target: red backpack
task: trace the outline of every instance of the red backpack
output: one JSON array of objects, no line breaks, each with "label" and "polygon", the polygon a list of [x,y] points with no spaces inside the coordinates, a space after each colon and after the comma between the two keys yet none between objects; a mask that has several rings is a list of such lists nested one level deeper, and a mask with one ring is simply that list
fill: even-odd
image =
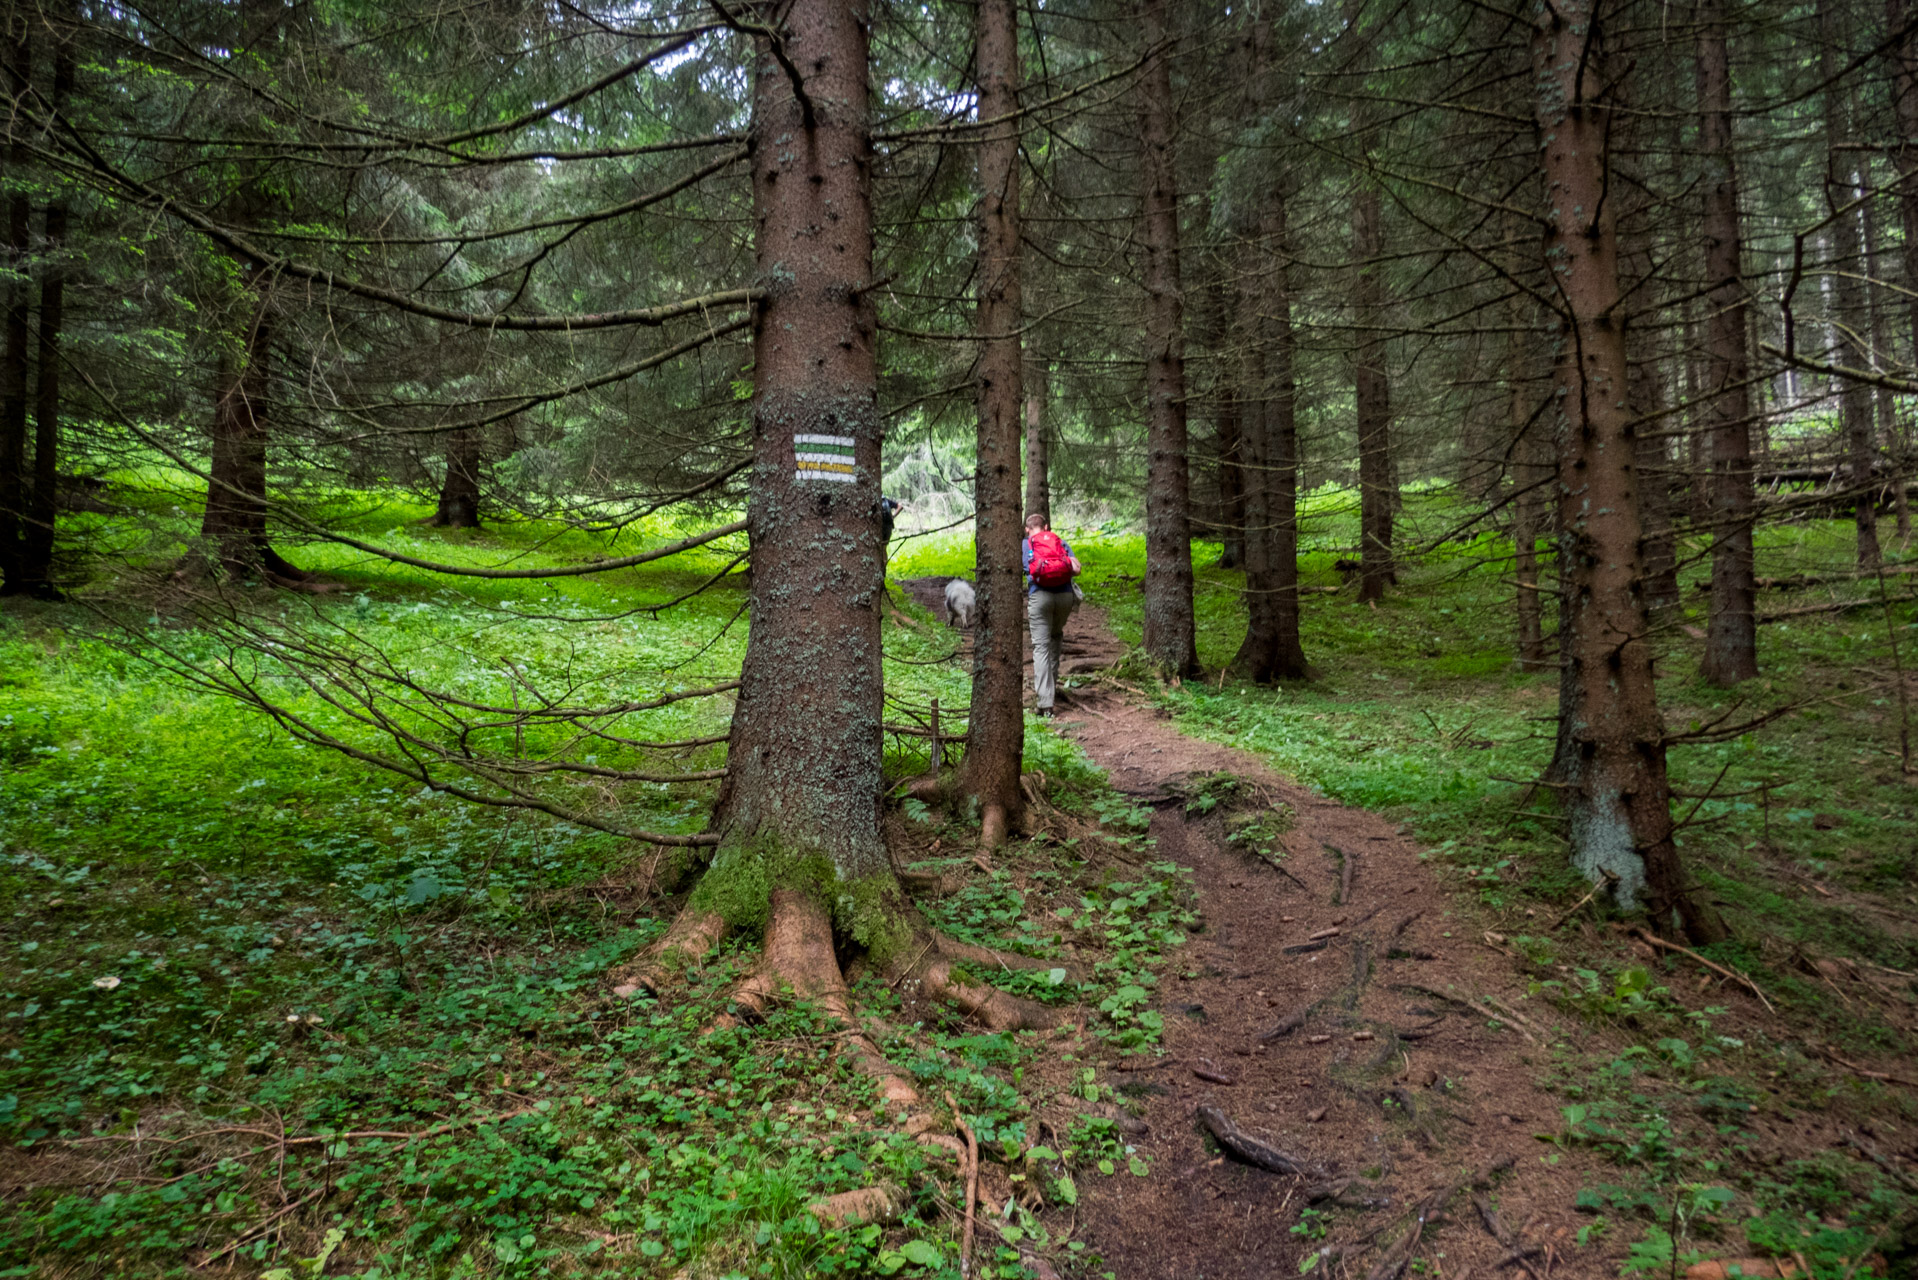
[{"label": "red backpack", "polygon": [[1064,590],[1071,585],[1074,573],[1074,564],[1059,536],[1051,531],[1038,531],[1031,534],[1028,539],[1032,553],[1028,571],[1034,584],[1045,590]]}]

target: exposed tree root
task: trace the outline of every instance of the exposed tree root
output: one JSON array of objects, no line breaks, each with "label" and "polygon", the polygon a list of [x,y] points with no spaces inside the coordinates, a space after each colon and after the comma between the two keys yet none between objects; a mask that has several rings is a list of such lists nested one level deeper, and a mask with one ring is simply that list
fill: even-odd
[{"label": "exposed tree root", "polygon": [[1006,806],[994,803],[986,806],[983,813],[980,843],[982,849],[989,851],[1004,843],[1008,835],[1008,818]]},{"label": "exposed tree root", "polygon": [[1043,959],[972,944],[937,933],[932,940],[933,949],[936,954],[951,960],[968,962],[984,967],[1018,971],[1033,971],[1059,968],[1065,970],[1067,981],[1078,982],[1084,979],[1084,967],[1069,961]]},{"label": "exposed tree root", "polygon": [[649,948],[633,963],[615,974],[612,992],[616,997],[629,998],[642,990],[656,994],[669,978],[706,955],[723,939],[727,929],[724,919],[715,913],[698,911],[689,907],[679,913],[665,935]]},{"label": "exposed tree root", "polygon": [[883,1223],[895,1221],[902,1215],[909,1201],[905,1191],[889,1182],[836,1194],[808,1205],[808,1210],[830,1229],[868,1223]]},{"label": "exposed tree root", "polygon": [[831,920],[823,904],[807,893],[782,889],[773,891],[762,959],[754,973],[739,989],[735,999],[751,1011],[765,1011],[787,990],[814,1003],[844,1028],[844,1038],[859,1069],[873,1080],[887,1103],[912,1109],[918,1107],[922,1098],[911,1082],[889,1063],[857,1021],[834,951]]},{"label": "exposed tree root", "polygon": [[925,994],[950,1003],[973,1020],[994,1032],[1048,1028],[1054,1025],[1053,1014],[1045,1006],[1013,996],[983,982],[969,982],[954,974],[950,960],[939,958],[930,960],[903,975],[906,984],[916,982]]}]

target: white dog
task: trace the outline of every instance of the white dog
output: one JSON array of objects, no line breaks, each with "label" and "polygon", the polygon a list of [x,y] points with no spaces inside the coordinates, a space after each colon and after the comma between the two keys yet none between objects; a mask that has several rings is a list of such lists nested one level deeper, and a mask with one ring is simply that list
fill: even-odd
[{"label": "white dog", "polygon": [[947,625],[971,629],[976,606],[976,597],[973,585],[962,579],[952,579],[945,588],[945,621]]}]

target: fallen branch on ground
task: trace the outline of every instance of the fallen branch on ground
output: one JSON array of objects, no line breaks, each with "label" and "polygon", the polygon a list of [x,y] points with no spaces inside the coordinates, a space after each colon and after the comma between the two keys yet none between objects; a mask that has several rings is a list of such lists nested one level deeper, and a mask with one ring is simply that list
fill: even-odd
[{"label": "fallen branch on ground", "polygon": [[1776,1016],[1776,1010],[1755,982],[1745,975],[1713,962],[1691,949],[1658,937],[1642,927],[1631,930],[1633,934],[1653,946],[1686,955],[1707,968],[1739,983],[1748,989],[1770,1013]]}]

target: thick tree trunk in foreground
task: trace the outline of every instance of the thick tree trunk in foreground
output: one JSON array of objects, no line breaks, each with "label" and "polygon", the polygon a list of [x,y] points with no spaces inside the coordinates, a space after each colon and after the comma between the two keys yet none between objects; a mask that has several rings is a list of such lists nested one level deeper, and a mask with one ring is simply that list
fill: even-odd
[{"label": "thick tree trunk in foreground", "polygon": [[1051,521],[1049,474],[1049,443],[1047,437],[1047,370],[1044,358],[1027,359],[1023,372],[1025,376],[1025,514],[1039,514]]},{"label": "thick tree trunk in foreground", "polygon": [[[964,788],[981,803],[983,844],[990,849],[1022,817],[1023,643],[1026,627],[1021,548],[1023,522],[1020,467],[1022,403],[1019,143],[1018,122],[1009,119],[985,132],[978,149],[981,185],[977,328],[982,337],[978,362],[977,470],[975,475],[977,612]],[[977,0],[976,57],[980,119],[1011,117],[1017,111],[1019,70],[1014,0]]]},{"label": "thick tree trunk in foreground", "polygon": [[1381,275],[1384,244],[1381,198],[1377,187],[1366,181],[1355,195],[1353,210],[1353,246],[1359,273],[1354,288],[1354,316],[1360,331],[1356,339],[1354,381],[1359,459],[1361,546],[1360,601],[1380,600],[1394,577],[1392,544],[1396,490],[1390,440],[1390,390],[1386,364],[1386,346],[1378,331],[1384,323],[1384,297]]},{"label": "thick tree trunk in foreground", "polygon": [[1145,291],[1145,369],[1147,404],[1147,568],[1145,577],[1143,647],[1149,655],[1182,676],[1197,672],[1189,502],[1188,439],[1172,89],[1166,38],[1166,0],[1142,0],[1137,10],[1143,44],[1153,51],[1139,77],[1142,194],[1140,236],[1144,257],[1142,280]]},{"label": "thick tree trunk in foreground", "polygon": [[[1851,140],[1851,90],[1839,80],[1843,25],[1832,0],[1819,0],[1820,72],[1826,81],[1825,124],[1828,163],[1825,194],[1829,209],[1846,211],[1832,220],[1834,331],[1837,347],[1832,362],[1859,370],[1872,365],[1863,340],[1869,325],[1861,276],[1865,268],[1861,252],[1858,210],[1852,206],[1859,194],[1852,153],[1845,147]],[[1857,492],[1854,506],[1857,562],[1861,569],[1875,569],[1882,560],[1876,527],[1877,486],[1873,483],[1872,466],[1874,459],[1871,387],[1843,378],[1838,387],[1840,415],[1848,460],[1848,482]]]},{"label": "thick tree trunk in foreground", "polygon": [[[0,577],[10,590],[19,582],[21,570],[21,537],[27,497],[26,450],[30,358],[31,285],[25,277],[30,243],[30,200],[24,188],[5,195],[5,264],[16,276],[4,286],[3,344],[0,348]],[[0,18],[7,68],[0,81],[6,111],[17,118],[25,104],[16,101],[19,88],[31,78],[31,14],[24,8],[9,7]],[[8,168],[14,175],[25,175],[28,156],[23,131],[16,131],[16,140],[8,146]]]},{"label": "thick tree trunk in foreground", "polygon": [[445,471],[435,514],[428,522],[432,527],[480,528],[481,478],[483,440],[479,428],[464,427],[448,432],[445,450]]},{"label": "thick tree trunk in foreground", "polygon": [[1712,523],[1711,600],[1703,675],[1713,684],[1728,686],[1756,676],[1756,592],[1753,524],[1755,508],[1750,435],[1751,406],[1748,386],[1747,305],[1743,276],[1738,186],[1733,154],[1730,71],[1723,0],[1699,0],[1696,71],[1704,193],[1703,225],[1707,296],[1704,415],[1711,460],[1709,508]]},{"label": "thick tree trunk in foreground", "polygon": [[1561,294],[1556,421],[1565,615],[1560,641],[1564,670],[1561,699],[1561,755],[1553,770],[1565,783],[1572,861],[1594,884],[1610,883],[1621,908],[1634,909],[1643,897],[1655,929],[1670,930],[1679,917],[1687,936],[1706,943],[1726,936],[1716,913],[1686,881],[1673,838],[1663,728],[1656,697],[1642,588],[1633,419],[1624,401],[1627,361],[1619,310],[1618,248],[1614,204],[1605,200],[1611,88],[1599,55],[1593,0],[1562,0],[1556,9],[1541,5],[1534,19],[1532,48],[1547,216],[1544,261]]},{"label": "thick tree trunk in foreground", "polygon": [[732,730],[728,778],[714,820],[723,840],[715,871],[752,849],[790,871],[796,859],[823,854],[841,881],[891,876],[879,820],[882,785],[880,617],[883,559],[879,506],[881,420],[876,405],[876,318],[869,294],[873,246],[866,6],[859,0],[798,0],[784,21],[784,52],[804,74],[804,99],[763,40],[755,67],[752,167],[758,277],[769,290],[754,309],[754,461],[748,521],[753,560],[750,634]]}]

